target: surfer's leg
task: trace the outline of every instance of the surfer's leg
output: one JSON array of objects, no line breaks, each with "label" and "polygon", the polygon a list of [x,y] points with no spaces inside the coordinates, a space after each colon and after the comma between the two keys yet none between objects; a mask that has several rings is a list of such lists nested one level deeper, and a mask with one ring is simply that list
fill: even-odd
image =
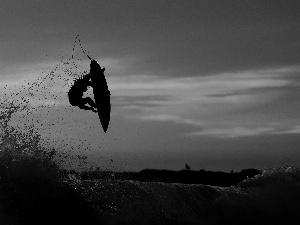
[{"label": "surfer's leg", "polygon": [[87,110],[91,110],[94,111],[94,108],[89,106],[83,105],[79,105],[77,106],[81,109]]},{"label": "surfer's leg", "polygon": [[94,102],[90,97],[85,97],[87,98],[83,98],[84,105],[85,104],[87,104],[94,108],[97,108],[97,106]]},{"label": "surfer's leg", "polygon": [[87,105],[85,105],[89,102],[91,101],[86,99],[86,98],[82,98],[84,99],[80,99],[77,103],[76,106],[77,106],[81,109],[88,110],[92,110],[90,111],[96,112],[95,108]]}]

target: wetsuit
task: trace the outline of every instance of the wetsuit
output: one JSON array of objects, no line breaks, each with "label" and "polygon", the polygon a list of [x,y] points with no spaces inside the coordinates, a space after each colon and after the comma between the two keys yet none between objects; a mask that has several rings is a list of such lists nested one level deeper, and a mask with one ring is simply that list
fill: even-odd
[{"label": "wetsuit", "polygon": [[[92,84],[90,80],[90,75],[86,75],[86,76],[79,80],[76,80],[73,85],[70,89],[68,93],[69,101],[72,106],[77,106],[82,109],[97,111],[93,108],[96,108],[96,105],[92,99],[88,97],[84,98],[83,97],[84,92],[86,92],[88,87],[88,86],[92,86]],[[88,104],[92,107],[90,107],[85,104]]]}]

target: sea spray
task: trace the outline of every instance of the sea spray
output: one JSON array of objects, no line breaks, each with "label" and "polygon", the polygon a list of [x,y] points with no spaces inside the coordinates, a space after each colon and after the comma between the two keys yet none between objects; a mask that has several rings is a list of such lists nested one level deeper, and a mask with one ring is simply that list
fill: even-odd
[{"label": "sea spray", "polygon": [[[63,90],[69,88],[65,85],[74,77],[74,75],[66,62],[61,61],[54,69],[47,73],[45,73],[30,82],[17,82],[22,85],[16,86],[12,86],[4,85],[5,89],[1,90],[0,109],[0,224],[7,224],[99,224],[99,216],[93,216],[93,211],[82,197],[80,193],[80,178],[71,174],[64,169],[66,162],[73,163],[79,160],[81,164],[85,157],[76,154],[71,152],[72,148],[67,151],[66,144],[51,138],[53,127],[62,125],[67,114],[56,117],[56,120],[49,120],[59,105],[62,109],[64,107],[59,104],[63,101],[64,95]],[[63,131],[58,129],[57,133],[61,133],[61,138],[64,138]],[[62,88],[58,91],[54,91],[58,88]]]},{"label": "sea spray", "polygon": [[[24,223],[30,218],[26,215],[32,215],[36,208],[45,196],[50,195],[59,195],[59,192],[55,191],[60,183],[60,169],[58,164],[54,162],[55,151],[49,151],[41,146],[39,145],[40,141],[40,136],[34,129],[34,127],[30,126],[22,130],[12,126],[9,123],[14,113],[18,113],[20,108],[10,103],[11,107],[2,109],[1,116],[0,165],[0,187],[2,195],[1,201],[3,209],[3,213],[12,224],[19,224]],[[52,200],[60,196],[51,196]]]},{"label": "sea spray", "polygon": [[13,106],[12,107],[2,111],[0,123],[1,124],[0,149],[0,220],[1,224],[21,224],[19,225],[36,224],[98,224],[101,220],[100,215],[94,215],[94,210],[88,205],[86,200],[82,196],[80,177],[73,175],[62,168],[57,159],[61,157],[55,149],[46,147],[41,144],[41,136],[37,131],[34,126],[27,126],[21,130],[10,125],[10,121],[14,113],[18,113],[18,108]]}]

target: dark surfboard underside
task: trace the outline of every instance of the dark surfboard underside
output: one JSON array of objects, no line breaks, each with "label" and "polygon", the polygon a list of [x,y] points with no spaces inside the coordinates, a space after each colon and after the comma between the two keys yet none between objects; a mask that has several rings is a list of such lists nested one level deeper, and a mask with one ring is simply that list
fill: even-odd
[{"label": "dark surfboard underside", "polygon": [[107,83],[103,72],[99,64],[94,60],[92,60],[91,65],[90,73],[92,74],[91,78],[93,85],[93,91],[95,102],[97,106],[98,114],[100,121],[104,131],[105,132],[107,131],[110,120],[111,107],[110,98],[110,92],[108,89]]}]

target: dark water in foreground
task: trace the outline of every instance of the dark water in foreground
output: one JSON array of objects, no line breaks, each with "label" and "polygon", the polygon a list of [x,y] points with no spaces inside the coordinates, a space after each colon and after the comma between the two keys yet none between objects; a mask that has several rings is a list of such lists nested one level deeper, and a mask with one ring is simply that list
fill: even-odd
[{"label": "dark water in foreground", "polygon": [[98,215],[100,214],[107,224],[298,224],[300,217],[300,204],[299,206],[300,194],[299,184],[300,178],[300,171],[294,167],[282,167],[264,171],[263,174],[242,182],[236,187],[233,186],[224,188],[213,186],[185,184],[154,183],[148,182],[120,181],[95,180],[87,181],[82,183],[83,196]]},{"label": "dark water in foreground", "polygon": [[0,224],[211,224],[298,224],[300,217],[300,191],[299,187],[300,181],[300,171],[294,167],[273,168],[265,171],[260,175],[241,182],[238,186],[224,187],[173,183],[108,180],[102,179],[84,181],[74,174],[56,174],[55,169],[50,166],[47,170],[36,172],[36,165],[32,165],[28,169],[29,161],[26,165],[10,168],[10,174],[5,174],[2,167],[0,183]]}]

